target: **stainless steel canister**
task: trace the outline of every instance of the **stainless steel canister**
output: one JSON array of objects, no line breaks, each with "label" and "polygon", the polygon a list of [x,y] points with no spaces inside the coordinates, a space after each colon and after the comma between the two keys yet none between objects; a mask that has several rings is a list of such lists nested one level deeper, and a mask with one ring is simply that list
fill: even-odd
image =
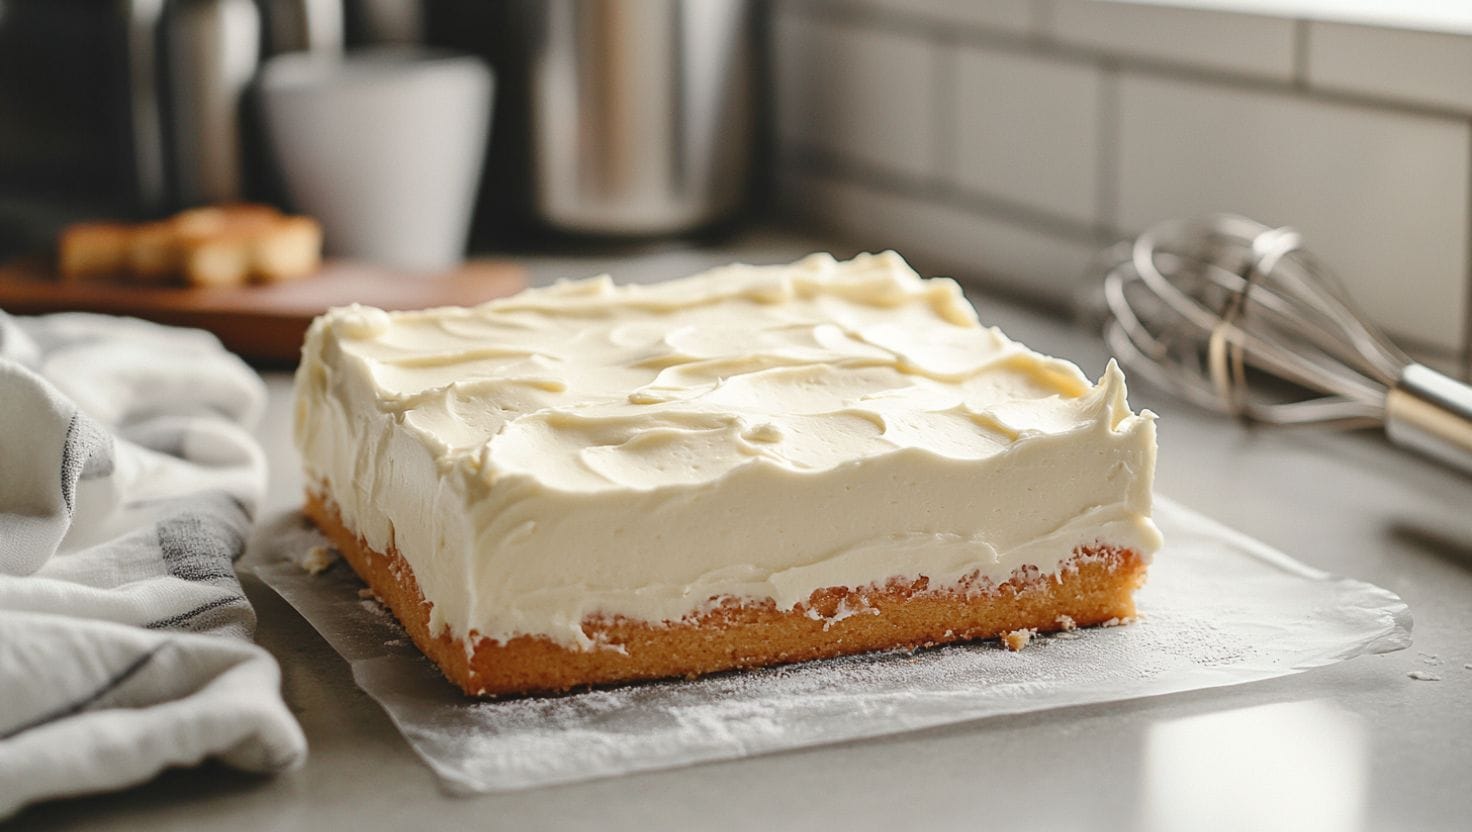
[{"label": "stainless steel canister", "polygon": [[548,0],[535,6],[530,64],[529,117],[532,205],[540,220],[560,230],[590,234],[653,235],[690,231],[725,219],[741,208],[747,194],[754,139],[754,76],[753,7],[747,0]]}]

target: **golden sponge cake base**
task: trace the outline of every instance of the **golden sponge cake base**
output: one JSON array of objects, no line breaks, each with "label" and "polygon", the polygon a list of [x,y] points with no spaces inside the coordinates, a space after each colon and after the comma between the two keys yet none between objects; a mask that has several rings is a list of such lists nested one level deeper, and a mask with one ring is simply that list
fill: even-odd
[{"label": "golden sponge cake base", "polygon": [[[692,677],[714,672],[796,662],[894,648],[919,648],[954,642],[1003,637],[1025,630],[1048,632],[1129,619],[1136,613],[1132,594],[1145,580],[1147,561],[1132,550],[1104,545],[1080,547],[1055,575],[1023,570],[999,585],[967,579],[956,586],[932,589],[926,580],[892,581],[882,587],[820,589],[792,610],[779,610],[772,601],[723,600],[706,611],[672,622],[647,622],[611,616],[586,619],[583,631],[599,645],[589,650],[569,648],[543,636],[518,636],[504,642],[472,636],[473,651],[462,637],[429,631],[430,609],[407,562],[394,550],[376,552],[342,522],[336,507],[323,496],[309,492],[305,511],[444,675],[471,696],[562,692],[573,688],[674,677]],[[1019,647],[1026,639],[1013,637],[1004,642]]]}]

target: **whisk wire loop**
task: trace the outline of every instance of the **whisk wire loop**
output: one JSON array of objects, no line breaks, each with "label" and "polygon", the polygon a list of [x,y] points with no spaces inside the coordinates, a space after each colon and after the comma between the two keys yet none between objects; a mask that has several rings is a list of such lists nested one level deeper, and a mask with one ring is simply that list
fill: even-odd
[{"label": "whisk wire loop", "polygon": [[1302,235],[1290,228],[1273,228],[1239,216],[1223,214],[1197,220],[1164,222],[1140,235],[1107,265],[1102,295],[1110,316],[1103,333],[1112,351],[1135,374],[1198,405],[1252,421],[1280,424],[1327,424],[1356,427],[1384,424],[1391,440],[1472,472],[1472,388],[1417,364],[1367,322],[1341,283],[1305,249]]},{"label": "whisk wire loop", "polygon": [[[1108,335],[1111,344],[1138,373],[1145,362],[1154,366],[1146,372],[1200,404],[1243,418],[1279,423],[1325,421],[1362,423],[1382,417],[1385,394],[1409,359],[1362,323],[1342,287],[1304,251],[1302,235],[1290,228],[1271,228],[1239,216],[1219,215],[1201,220],[1164,223],[1138,236],[1126,257],[1113,264],[1105,278],[1105,301],[1113,317]],[[1260,372],[1321,394],[1307,401],[1282,401],[1267,397],[1254,378]]]}]

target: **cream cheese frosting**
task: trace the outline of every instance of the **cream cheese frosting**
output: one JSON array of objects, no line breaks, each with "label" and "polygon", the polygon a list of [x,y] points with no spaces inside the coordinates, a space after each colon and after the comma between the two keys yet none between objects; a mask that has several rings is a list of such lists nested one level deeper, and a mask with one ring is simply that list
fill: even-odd
[{"label": "cream cheese frosting", "polygon": [[432,606],[431,628],[499,640],[538,634],[565,645],[594,646],[582,627],[591,615],[674,621],[724,598],[769,599],[788,610],[826,586],[861,587],[923,576],[940,588],[973,574],[1001,582],[1023,567],[1053,573],[1080,546],[1103,542],[1150,555],[1161,542],[1149,515],[1155,454],[1154,415],[1129,411],[1123,375],[1112,361],[1096,385],[1071,363],[1041,355],[981,324],[955,282],[918,277],[897,254],[888,252],[841,262],[820,254],[783,267],[734,265],[663,284],[617,286],[607,277],[560,283],[475,307],[392,313],[357,306],[332,310],[312,324],[296,379],[295,438],[310,480],[375,551],[397,548]]}]

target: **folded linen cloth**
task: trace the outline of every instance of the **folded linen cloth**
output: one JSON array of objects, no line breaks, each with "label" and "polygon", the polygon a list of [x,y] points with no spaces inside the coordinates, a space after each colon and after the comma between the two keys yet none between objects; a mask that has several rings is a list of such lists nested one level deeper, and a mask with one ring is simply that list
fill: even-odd
[{"label": "folded linen cloth", "polygon": [[280,696],[280,671],[273,657],[250,640],[256,619],[231,566],[242,553],[265,483],[265,460],[248,429],[260,415],[265,393],[260,379],[207,333],[163,327],[129,319],[73,314],[24,319],[0,315],[0,819],[35,800],[118,788],[146,781],[163,769],[214,757],[242,769],[272,773],[298,765],[307,753],[302,732]]}]

